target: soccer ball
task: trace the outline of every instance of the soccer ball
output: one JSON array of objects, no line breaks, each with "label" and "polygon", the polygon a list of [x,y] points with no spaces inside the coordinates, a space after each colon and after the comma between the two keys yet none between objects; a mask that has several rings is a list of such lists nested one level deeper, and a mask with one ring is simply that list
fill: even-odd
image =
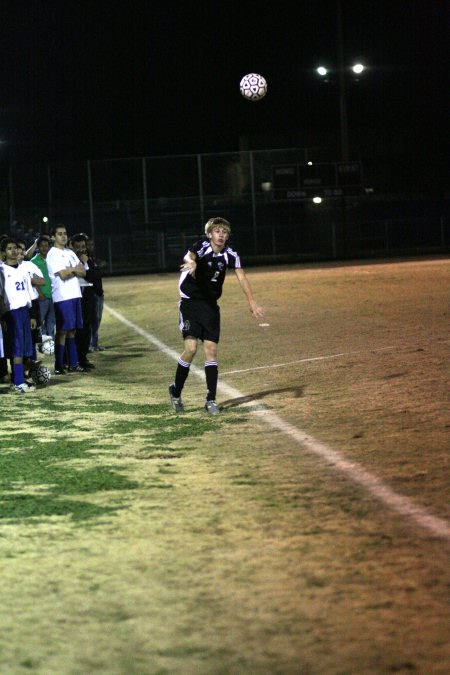
[{"label": "soccer ball", "polygon": [[54,354],[54,347],[55,347],[53,339],[48,339],[42,343],[42,347],[41,349],[42,353],[46,355],[50,355]]},{"label": "soccer ball", "polygon": [[47,386],[51,378],[51,372],[46,366],[42,364],[37,364],[39,365],[34,366],[30,369],[29,374],[35,384],[41,386]]},{"label": "soccer ball", "polygon": [[267,94],[267,83],[264,77],[255,73],[250,73],[243,77],[240,83],[240,90],[243,97],[248,100],[253,101],[259,101]]}]

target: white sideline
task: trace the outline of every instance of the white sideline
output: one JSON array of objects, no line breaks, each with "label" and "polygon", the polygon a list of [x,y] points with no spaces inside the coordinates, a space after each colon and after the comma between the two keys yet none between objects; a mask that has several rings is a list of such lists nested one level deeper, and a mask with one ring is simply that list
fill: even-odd
[{"label": "white sideline", "polygon": [[[410,498],[397,493],[357,463],[349,461],[338,451],[334,450],[268,410],[257,409],[249,411],[258,417],[273,429],[278,430],[294,439],[300,445],[320,457],[346,475],[354,482],[360,485],[376,498],[387,506],[401,515],[412,520],[435,536],[440,537],[450,542],[450,526],[446,520],[432,515],[424,508],[415,504]],[[110,314],[154,345],[163,353],[177,362],[180,353],[172,349],[153,335],[130,321],[105,303],[105,308]],[[219,383],[218,390],[233,398],[245,398],[245,394],[227,384]],[[192,364],[190,372],[204,381],[204,370]]]}]

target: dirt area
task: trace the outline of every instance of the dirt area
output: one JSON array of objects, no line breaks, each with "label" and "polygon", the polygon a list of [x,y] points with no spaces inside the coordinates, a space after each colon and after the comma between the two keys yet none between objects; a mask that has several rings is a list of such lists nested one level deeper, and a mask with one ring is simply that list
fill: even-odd
[{"label": "dirt area", "polygon": [[[369,675],[391,673],[448,674],[448,541],[397,512],[298,442],[265,423],[251,411],[263,407],[380,479],[383,483],[437,517],[448,519],[448,261],[431,260],[397,263],[262,269],[248,272],[256,296],[266,308],[266,328],[252,322],[236,282],[229,277],[222,302],[223,336],[220,351],[221,381],[239,391],[243,397],[220,394],[221,420],[206,420],[202,407],[205,386],[192,372],[186,388],[184,421],[174,418],[165,401],[176,363],[147,339],[106,312],[101,335],[107,351],[95,355],[96,374],[54,383],[29,403],[27,418],[36,434],[60,438],[62,446],[77,437],[86,442],[85,452],[59,458],[66,469],[107,468],[128,479],[120,488],[82,493],[61,484],[61,499],[115,509],[77,522],[69,510],[46,517],[1,520],[2,608],[0,612],[0,670],[6,673],[217,674]],[[174,274],[106,280],[107,304],[175,351],[182,350],[177,328],[177,288]],[[9,421],[24,415],[24,402],[0,396]],[[5,457],[20,443],[0,444]],[[46,405],[51,419],[64,424],[46,428]],[[30,491],[24,462],[23,491]],[[1,425],[11,437],[15,424]],[[6,503],[9,493],[0,493],[0,504]]]}]

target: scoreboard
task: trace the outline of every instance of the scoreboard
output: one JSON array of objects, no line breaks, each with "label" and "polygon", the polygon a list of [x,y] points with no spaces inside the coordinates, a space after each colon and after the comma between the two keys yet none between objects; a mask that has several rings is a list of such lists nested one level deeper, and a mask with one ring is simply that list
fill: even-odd
[{"label": "scoreboard", "polygon": [[298,200],[315,197],[334,197],[358,195],[363,193],[363,184],[361,163],[356,161],[347,162],[309,164],[294,164],[276,165],[272,167],[272,186],[274,200]]}]

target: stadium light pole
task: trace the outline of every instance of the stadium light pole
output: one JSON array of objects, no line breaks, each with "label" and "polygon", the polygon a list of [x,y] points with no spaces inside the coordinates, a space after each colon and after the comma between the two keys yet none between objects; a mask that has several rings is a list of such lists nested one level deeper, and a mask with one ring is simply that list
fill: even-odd
[{"label": "stadium light pole", "polygon": [[347,105],[346,97],[345,78],[344,46],[343,35],[342,12],[342,5],[341,0],[337,0],[337,17],[338,39],[338,61],[339,83],[339,99],[340,121],[341,151],[341,157],[342,161],[348,161],[349,157],[348,128]]},{"label": "stadium light pole", "polygon": [[[354,75],[359,76],[365,69],[364,65],[360,63],[356,63],[349,69],[345,65],[342,10],[342,0],[337,0],[337,50],[338,64],[337,71],[338,75],[339,97],[339,115],[340,131],[341,161],[345,162],[349,160],[349,137],[347,107],[346,76],[348,70],[352,71]],[[323,78],[325,82],[328,82],[330,77],[330,70],[326,67],[322,65],[315,69],[319,76]]]},{"label": "stadium light pole", "polygon": [[[354,76],[359,76],[365,70],[365,66],[360,63],[355,64],[348,69],[341,62],[337,70],[338,74],[339,94],[339,108],[341,161],[345,162],[349,160],[349,136],[347,110],[346,79],[348,70],[351,70]],[[319,66],[316,70],[317,74],[326,82],[330,82],[330,70],[324,66]],[[354,77],[356,81],[360,77]]]},{"label": "stadium light pole", "polygon": [[[348,162],[350,157],[349,148],[349,133],[347,109],[346,79],[350,70],[356,82],[365,69],[365,66],[359,62],[347,68],[345,64],[345,56],[343,22],[342,0],[336,0],[337,47],[337,67],[331,71],[323,64],[316,68],[316,73],[326,82],[332,80],[330,76],[334,71],[339,89],[339,120],[340,142],[340,158],[341,162]],[[341,199],[342,211],[341,235],[344,257],[346,257],[347,247],[347,231],[346,198],[343,190]],[[336,256],[337,246],[336,233],[333,229],[333,255]]]}]

